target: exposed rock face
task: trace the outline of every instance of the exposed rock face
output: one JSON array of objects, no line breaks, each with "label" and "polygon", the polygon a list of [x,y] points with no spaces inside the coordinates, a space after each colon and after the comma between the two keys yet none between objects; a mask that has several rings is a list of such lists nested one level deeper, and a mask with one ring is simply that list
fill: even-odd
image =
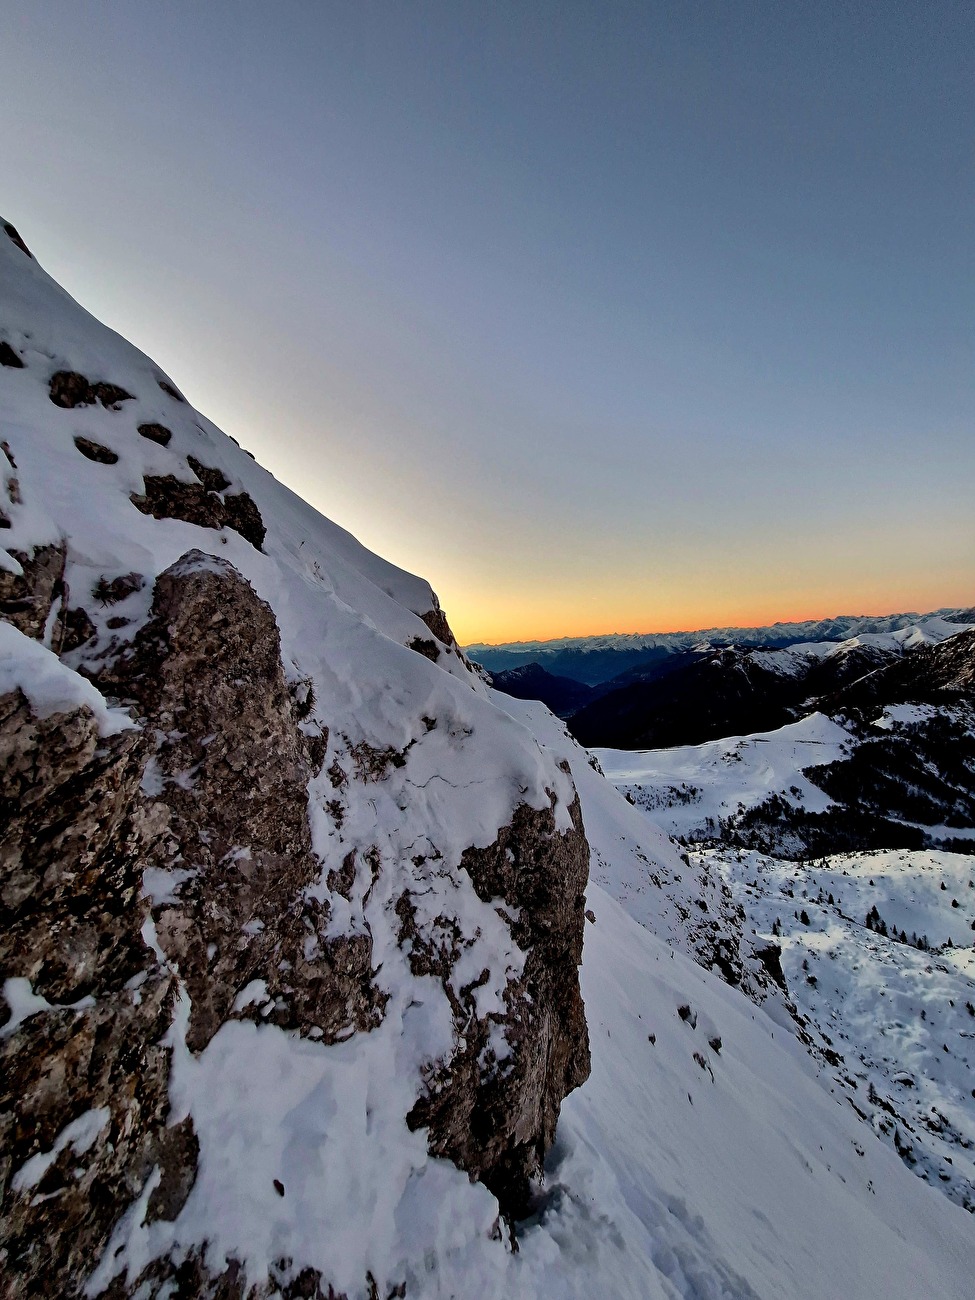
[{"label": "exposed rock face", "polygon": [[440,606],[439,601],[434,593],[434,603],[433,608],[421,614],[420,618],[439,641],[446,647],[453,647],[456,642],[445,613]]},{"label": "exposed rock face", "polygon": [[[139,898],[142,862],[165,824],[165,811],[141,797],[142,739],[134,730],[103,740],[87,708],[38,721],[19,690],[0,698],[0,894],[0,963],[7,1006],[0,1009],[6,1025],[0,1028],[0,1264],[9,1296],[74,1295],[126,1203],[137,1194],[156,1161],[156,1144],[167,1113],[167,1050],[160,1044],[170,1019],[172,976],[158,964],[140,936],[145,909]],[[9,1013],[32,992],[51,1005],[19,1023]]]},{"label": "exposed rock face", "polygon": [[172,431],[163,425],[156,423],[146,423],[138,425],[138,431],[141,436],[162,446],[167,446],[171,440],[172,436]]},{"label": "exposed rock face", "polygon": [[297,726],[281,662],[279,634],[273,613],[231,565],[200,552],[190,552],[157,579],[151,619],[104,685],[135,699],[158,743],[145,780],[170,811],[170,836],[159,866],[173,874],[167,893],[176,897],[154,909],[159,942],[184,979],[193,1004],[187,1042],[195,1050],[202,1049],[230,1013],[236,997],[252,980],[263,979],[265,988],[246,1013],[307,1032],[315,1028],[327,1042],[380,1021],[383,998],[371,985],[371,942],[367,934],[327,939],[328,906],[302,897],[323,869],[311,850],[306,788],[311,772],[307,739]]},{"label": "exposed rock face", "polygon": [[3,227],[5,232],[12,241],[28,258],[32,258],[32,254],[15,227],[10,222],[4,222]]},{"label": "exposed rock face", "polygon": [[[144,494],[131,496],[132,503],[142,512],[158,519],[170,518],[183,520],[203,527],[219,529],[225,526],[232,528],[258,549],[262,546],[266,531],[259,509],[247,493],[240,493],[224,496],[200,483],[186,483],[171,475],[144,477]],[[208,471],[219,475],[221,471]]]},{"label": "exposed rock face", "polygon": [[79,452],[88,459],[101,464],[111,465],[118,462],[119,456],[109,448],[90,439],[80,436],[76,436],[74,442]]},{"label": "exposed rock face", "polygon": [[430,638],[413,637],[408,644],[409,648],[429,659],[432,662],[436,663],[441,655],[436,642]]},{"label": "exposed rock face", "polygon": [[230,481],[220,468],[206,466],[196,458],[188,455],[187,461],[193,471],[209,492],[221,492],[230,486]]},{"label": "exposed rock face", "polygon": [[174,386],[164,379],[158,379],[157,381],[159,388],[176,401],[181,403],[185,402],[185,398],[180,394]]},{"label": "exposed rock face", "polygon": [[440,975],[451,999],[462,1049],[430,1076],[428,1095],[419,1101],[408,1119],[413,1127],[428,1126],[431,1152],[450,1158],[492,1189],[508,1214],[517,1217],[529,1207],[531,1180],[540,1176],[544,1156],[553,1141],[562,1098],[588,1078],[590,1067],[588,1036],[576,969],[581,962],[589,852],[577,800],[571,808],[573,831],[557,834],[552,812],[522,805],[491,847],[466,851],[461,862],[483,901],[502,899],[512,915],[512,935],[528,955],[522,978],[508,986],[506,1015],[500,1023],[513,1054],[496,1068],[491,1045],[492,1020],[477,1018],[474,1002],[476,983],[454,995],[446,981],[458,954],[458,935],[445,926],[437,944],[415,932],[408,897],[401,899],[402,936],[411,938],[414,973]]},{"label": "exposed rock face", "polygon": [[63,546],[51,545],[37,548],[31,554],[15,551],[10,552],[23,571],[19,576],[5,569],[0,570],[0,618],[12,624],[26,635],[36,639],[42,635],[54,600],[62,594],[65,563],[65,550]]},{"label": "exposed rock face", "polygon": [[94,637],[96,633],[96,629],[86,611],[81,607],[65,610],[61,624],[59,653],[67,654],[83,645]]},{"label": "exposed rock face", "polygon": [[50,378],[49,389],[50,400],[56,405],[66,409],[71,409],[81,406],[94,405],[97,401],[107,408],[119,410],[122,402],[133,399],[133,395],[118,385],[103,381],[92,383],[83,375],[77,372],[59,371]]},{"label": "exposed rock face", "polygon": [[262,548],[266,530],[260,511],[250,496],[245,491],[222,496],[225,525],[235,530],[258,550]]},{"label": "exposed rock face", "polygon": [[143,576],[135,572],[129,572],[109,579],[104,575],[94,584],[91,594],[100,605],[110,605],[124,600],[130,595],[142,589],[145,584]]}]

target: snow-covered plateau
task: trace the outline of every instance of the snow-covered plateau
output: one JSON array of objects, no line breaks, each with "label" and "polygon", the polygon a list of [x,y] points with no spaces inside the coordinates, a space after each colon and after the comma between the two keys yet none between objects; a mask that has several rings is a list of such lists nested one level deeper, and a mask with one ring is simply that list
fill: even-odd
[{"label": "snow-covered plateau", "polygon": [[[967,1063],[963,918],[899,885],[894,859],[872,873],[832,861],[792,884],[770,858],[721,860],[675,845],[645,810],[630,803],[544,707],[493,693],[458,648],[430,585],[375,557],[278,482],[205,418],[150,359],[90,316],[45,274],[11,225],[0,231],[0,963],[0,1267],[6,1296],[166,1298],[425,1297],[677,1300],[969,1299],[975,1274],[975,1219],[908,1168],[883,1128],[883,1106],[849,1104],[870,1089],[916,1093],[916,1160],[935,1178],[950,1154],[961,1182],[969,1177],[967,1113],[958,1098]],[[953,939],[953,950],[902,955],[933,966],[923,994],[883,975],[875,929],[859,935],[860,971],[829,957],[872,898],[890,928],[918,901],[930,945]],[[778,921],[788,993],[775,982],[752,934]],[[967,888],[938,858],[925,866],[941,895],[971,911]],[[855,1088],[819,1050],[827,1023]],[[884,1073],[884,1039],[891,1042],[913,1086]],[[788,743],[841,746],[843,737],[823,726]],[[927,1069],[929,1032],[947,1043],[936,1072]],[[922,1108],[943,1114],[945,1131],[920,1133]],[[927,1010],[930,1029],[908,1026],[912,1006]],[[820,991],[794,977],[806,959]],[[884,988],[884,1018],[866,1009]],[[747,901],[760,876],[762,904]]]}]

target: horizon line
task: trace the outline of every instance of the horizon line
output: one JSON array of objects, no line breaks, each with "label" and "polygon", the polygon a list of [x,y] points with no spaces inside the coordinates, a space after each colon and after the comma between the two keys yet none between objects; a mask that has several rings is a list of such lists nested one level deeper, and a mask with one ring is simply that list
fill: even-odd
[{"label": "horizon line", "polygon": [[842,613],[805,618],[783,619],[770,623],[743,625],[727,624],[693,628],[658,630],[642,632],[606,632],[577,635],[566,634],[561,636],[492,642],[477,640],[463,644],[461,648],[465,651],[478,648],[493,649],[550,645],[558,642],[575,641],[590,641],[610,637],[654,637],[702,634],[712,632],[738,631],[747,632],[767,628],[786,627],[808,623],[827,622],[845,619],[913,618],[924,619],[952,612],[967,612],[975,609],[975,605],[949,605],[925,612],[913,611],[896,611],[876,613]]}]

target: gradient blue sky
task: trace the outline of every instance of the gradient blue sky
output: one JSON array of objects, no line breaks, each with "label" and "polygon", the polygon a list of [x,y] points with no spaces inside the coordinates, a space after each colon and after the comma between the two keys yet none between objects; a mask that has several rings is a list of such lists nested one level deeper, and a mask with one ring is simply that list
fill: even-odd
[{"label": "gradient blue sky", "polygon": [[0,9],[0,204],[49,271],[89,308],[158,359],[198,405],[292,487],[379,552],[433,581],[463,641],[643,630],[972,603],[975,568],[975,4],[686,0],[682,3],[255,3],[31,2]]}]

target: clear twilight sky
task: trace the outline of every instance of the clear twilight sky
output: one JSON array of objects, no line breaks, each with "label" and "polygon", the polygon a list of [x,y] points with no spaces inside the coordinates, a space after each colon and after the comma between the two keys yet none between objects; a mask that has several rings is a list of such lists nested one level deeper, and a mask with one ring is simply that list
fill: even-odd
[{"label": "clear twilight sky", "polygon": [[966,604],[975,600],[975,19],[972,0],[866,0],[422,1],[170,0],[32,0],[0,8],[0,206],[50,272],[87,307],[158,360],[197,405],[279,477],[372,548],[433,582],[462,642],[658,630]]}]

